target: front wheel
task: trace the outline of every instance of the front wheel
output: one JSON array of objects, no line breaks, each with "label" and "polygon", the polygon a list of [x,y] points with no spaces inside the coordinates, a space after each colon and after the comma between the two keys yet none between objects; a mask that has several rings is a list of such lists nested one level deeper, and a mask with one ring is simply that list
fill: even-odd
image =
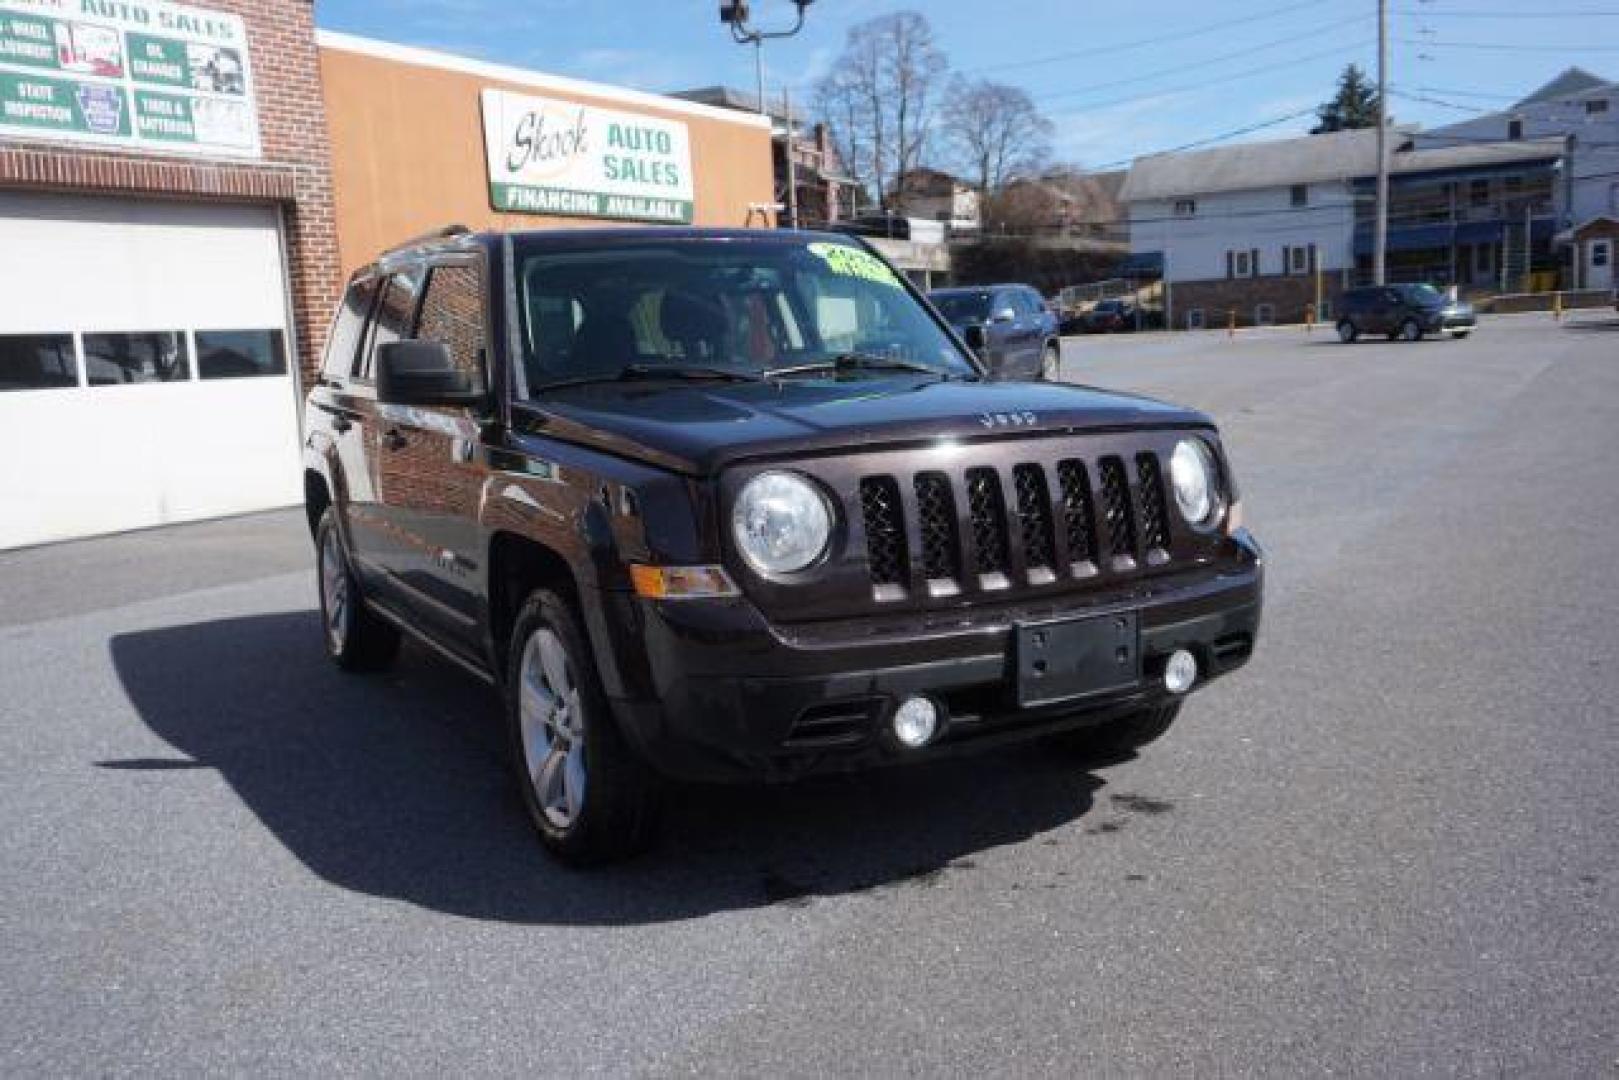
[{"label": "front wheel", "polygon": [[649,847],[655,833],[659,795],[657,779],[628,745],[610,713],[587,640],[572,604],[554,592],[539,589],[530,596],[515,621],[504,687],[514,767],[526,811],[543,844],[562,861],[582,866],[628,857]]},{"label": "front wheel", "polygon": [[1403,341],[1408,342],[1420,341],[1423,335],[1423,331],[1416,321],[1408,318],[1400,326],[1398,332],[1398,338]]},{"label": "front wheel", "polygon": [[1067,749],[1088,755],[1102,755],[1121,754],[1132,752],[1158,739],[1170,729],[1177,717],[1181,706],[1179,701],[1162,706],[1145,709],[1091,728],[1086,728],[1056,736],[1060,745]]},{"label": "front wheel", "polygon": [[1346,319],[1340,321],[1337,325],[1337,333],[1340,341],[1346,344],[1353,344],[1358,336],[1358,330],[1353,322]]},{"label": "front wheel", "polygon": [[366,608],[352,572],[337,525],[336,507],[327,507],[318,523],[316,532],[319,572],[320,609],[327,656],[345,671],[374,671],[388,668],[396,657],[400,646],[399,630]]},{"label": "front wheel", "polygon": [[1041,374],[1044,381],[1057,382],[1061,380],[1061,355],[1060,346],[1053,344],[1046,346],[1043,352]]}]

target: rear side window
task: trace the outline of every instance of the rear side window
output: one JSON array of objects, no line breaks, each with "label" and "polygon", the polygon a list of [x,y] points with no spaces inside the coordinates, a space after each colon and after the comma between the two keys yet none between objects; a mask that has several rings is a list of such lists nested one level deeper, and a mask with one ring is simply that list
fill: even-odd
[{"label": "rear side window", "polygon": [[72,334],[63,334],[0,335],[0,392],[15,390],[29,390],[78,386],[78,370]]},{"label": "rear side window", "polygon": [[416,336],[423,340],[442,342],[448,347],[454,366],[477,383],[482,381],[485,340],[482,277],[478,264],[457,264],[433,266],[429,274]]},{"label": "rear side window", "polygon": [[332,379],[345,379],[357,373],[358,350],[372,302],[376,294],[376,279],[367,278],[354,283],[349,287],[335,321],[328,341],[323,372]]},{"label": "rear side window", "polygon": [[421,280],[420,271],[415,268],[391,274],[382,280],[382,296],[378,301],[371,325],[363,363],[362,376],[367,381],[373,379],[375,350],[379,346],[397,341],[409,336],[415,315]]}]

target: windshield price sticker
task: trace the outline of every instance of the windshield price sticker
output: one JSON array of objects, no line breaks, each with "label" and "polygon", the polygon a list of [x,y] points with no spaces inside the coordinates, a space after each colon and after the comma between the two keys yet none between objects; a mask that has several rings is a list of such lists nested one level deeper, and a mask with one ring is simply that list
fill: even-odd
[{"label": "windshield price sticker", "polygon": [[896,288],[900,288],[900,282],[892,270],[880,259],[868,252],[861,249],[838,244],[822,243],[813,243],[807,246],[811,252],[823,260],[834,273],[842,276],[859,278]]}]

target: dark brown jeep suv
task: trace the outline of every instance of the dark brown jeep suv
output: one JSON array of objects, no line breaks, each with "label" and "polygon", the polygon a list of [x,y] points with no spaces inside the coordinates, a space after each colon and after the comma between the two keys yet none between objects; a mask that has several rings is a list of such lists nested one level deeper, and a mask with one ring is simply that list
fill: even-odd
[{"label": "dark brown jeep suv", "polygon": [[307,402],[306,504],[317,547],[325,646],[343,669],[379,668],[394,658],[402,630],[501,690],[522,799],[544,843],[564,859],[589,862],[632,852],[652,837],[662,779],[777,779],[909,760],[1036,736],[1112,750],[1137,747],[1166,730],[1186,693],[1243,664],[1254,646],[1261,611],[1262,553],[1244,528],[1230,466],[1207,415],[1154,401],[1057,383],[993,381],[925,299],[857,238],[794,232],[616,229],[503,235],[448,230],[392,251],[354,276],[330,335],[324,369]]}]

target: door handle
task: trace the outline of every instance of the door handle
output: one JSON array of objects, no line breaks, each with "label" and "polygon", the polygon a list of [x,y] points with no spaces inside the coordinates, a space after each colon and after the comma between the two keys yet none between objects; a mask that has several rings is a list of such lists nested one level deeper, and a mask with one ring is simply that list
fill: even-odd
[{"label": "door handle", "polygon": [[396,429],[391,429],[384,434],[382,441],[385,448],[391,450],[402,450],[407,444],[407,440],[405,436]]}]

